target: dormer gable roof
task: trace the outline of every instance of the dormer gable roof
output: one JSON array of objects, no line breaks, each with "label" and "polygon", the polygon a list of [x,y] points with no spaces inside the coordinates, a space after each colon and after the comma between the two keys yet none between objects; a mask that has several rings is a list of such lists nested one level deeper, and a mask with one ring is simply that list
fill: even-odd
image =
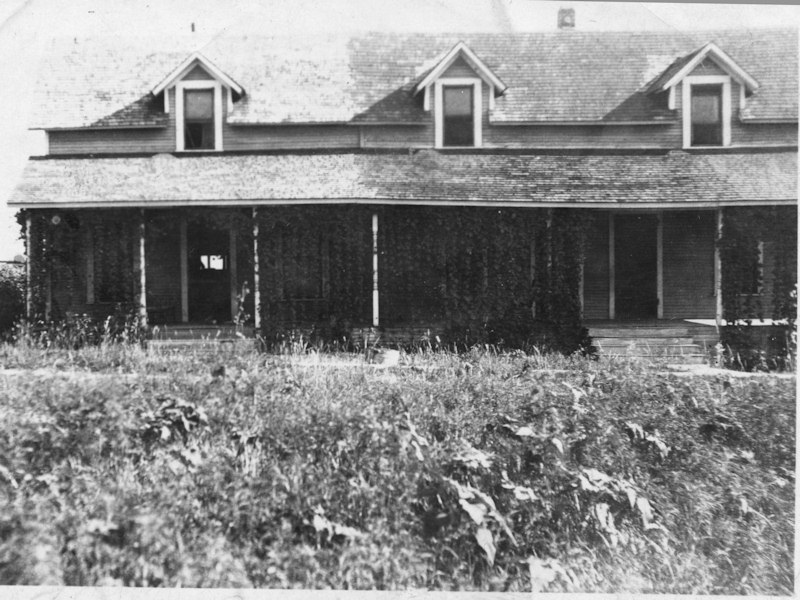
[{"label": "dormer gable roof", "polygon": [[431,85],[461,56],[480,78],[494,88],[494,93],[499,96],[507,89],[507,85],[469,48],[465,42],[460,41],[429,70],[414,88],[415,95]]},{"label": "dormer gable roof", "polygon": [[727,54],[713,42],[709,42],[700,48],[672,63],[648,88],[647,93],[653,93],[664,92],[674,87],[706,60],[710,59],[737,81],[746,88],[748,93],[754,93],[759,87],[759,83]]},{"label": "dormer gable roof", "polygon": [[214,78],[240,96],[244,94],[244,88],[225,73],[199,52],[193,52],[151,90],[151,93],[156,96],[173,85],[198,66],[202,67],[206,71]]}]

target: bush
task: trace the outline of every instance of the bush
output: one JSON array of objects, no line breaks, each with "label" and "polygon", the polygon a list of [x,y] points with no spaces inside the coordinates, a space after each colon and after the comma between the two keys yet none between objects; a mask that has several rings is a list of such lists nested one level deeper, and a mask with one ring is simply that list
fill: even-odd
[{"label": "bush", "polygon": [[23,316],[25,307],[25,273],[23,267],[15,264],[0,264],[0,338],[8,333],[12,328],[15,322]]}]

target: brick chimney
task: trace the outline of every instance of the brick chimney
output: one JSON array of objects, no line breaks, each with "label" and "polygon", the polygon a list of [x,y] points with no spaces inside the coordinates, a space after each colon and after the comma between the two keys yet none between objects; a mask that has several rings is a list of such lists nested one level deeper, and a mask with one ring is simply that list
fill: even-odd
[{"label": "brick chimney", "polygon": [[560,8],[558,12],[558,29],[562,30],[567,29],[575,29],[575,12],[574,8]]}]

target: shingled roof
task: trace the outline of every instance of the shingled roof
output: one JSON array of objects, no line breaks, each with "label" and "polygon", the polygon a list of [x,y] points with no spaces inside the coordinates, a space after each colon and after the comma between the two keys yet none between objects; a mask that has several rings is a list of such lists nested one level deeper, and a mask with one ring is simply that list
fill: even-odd
[{"label": "shingled roof", "polygon": [[376,154],[214,155],[183,157],[160,155],[149,157],[32,160],[28,163],[21,182],[8,204],[17,207],[63,206],[84,207],[118,205],[126,206],[219,205],[301,202],[375,202],[435,204],[641,206],[679,205],[684,206],[797,202],[797,152],[692,154],[678,150],[663,154],[567,155],[500,154],[494,153],[456,154],[422,151],[415,154]]},{"label": "shingled roof", "polygon": [[[647,89],[654,81],[709,41],[717,45],[743,69],[758,79],[760,90],[749,99],[741,116],[746,119],[797,119],[797,31],[764,29],[709,32],[588,32],[570,31],[506,34],[391,34],[377,33],[349,36],[316,34],[312,37],[217,37],[199,50],[247,91],[228,118],[232,124],[324,122],[420,122],[424,117],[421,100],[413,94],[414,84],[435,59],[463,40],[508,87],[490,115],[493,122],[655,120],[672,116]],[[196,39],[104,39],[56,43],[42,69],[31,127],[44,129],[89,127],[162,126],[166,122],[149,91],[196,49]]]}]

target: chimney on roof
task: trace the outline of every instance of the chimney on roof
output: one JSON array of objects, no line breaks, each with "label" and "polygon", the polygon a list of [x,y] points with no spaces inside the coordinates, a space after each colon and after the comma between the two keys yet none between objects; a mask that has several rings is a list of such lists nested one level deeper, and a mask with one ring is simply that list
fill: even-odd
[{"label": "chimney on roof", "polygon": [[193,21],[191,24],[191,32],[194,33],[195,31],[195,24]]},{"label": "chimney on roof", "polygon": [[560,8],[558,12],[558,30],[571,29],[575,29],[575,12],[574,8]]}]

